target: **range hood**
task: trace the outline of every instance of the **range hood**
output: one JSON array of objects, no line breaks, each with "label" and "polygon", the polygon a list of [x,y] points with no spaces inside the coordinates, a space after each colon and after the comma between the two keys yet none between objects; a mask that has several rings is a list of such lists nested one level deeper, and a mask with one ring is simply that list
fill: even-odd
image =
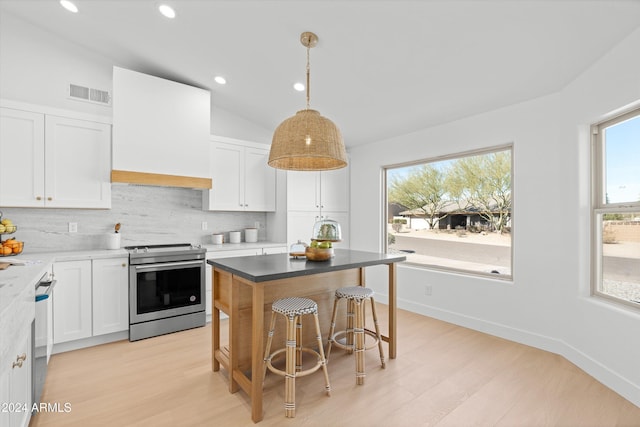
[{"label": "range hood", "polygon": [[212,187],[210,164],[210,92],[199,88],[118,67],[113,67],[113,141],[111,182],[116,183],[208,189]]}]

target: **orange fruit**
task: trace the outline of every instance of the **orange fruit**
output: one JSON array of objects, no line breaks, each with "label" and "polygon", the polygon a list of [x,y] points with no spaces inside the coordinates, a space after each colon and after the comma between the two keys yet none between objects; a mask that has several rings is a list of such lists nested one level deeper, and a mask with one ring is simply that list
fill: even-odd
[{"label": "orange fruit", "polygon": [[10,255],[12,252],[12,248],[8,246],[2,246],[1,251],[2,249],[2,255]]},{"label": "orange fruit", "polygon": [[23,247],[23,243],[21,242],[16,242],[18,243],[14,244],[12,250],[14,254],[17,254],[21,252]]}]

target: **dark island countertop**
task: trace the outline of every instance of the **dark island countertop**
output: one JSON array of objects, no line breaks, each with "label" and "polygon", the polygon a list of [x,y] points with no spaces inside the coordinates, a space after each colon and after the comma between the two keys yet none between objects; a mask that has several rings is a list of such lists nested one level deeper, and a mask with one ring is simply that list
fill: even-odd
[{"label": "dark island countertop", "polygon": [[261,282],[314,274],[357,268],[376,265],[390,264],[407,260],[406,256],[398,254],[389,254],[343,249],[334,249],[335,256],[328,261],[311,261],[304,258],[294,258],[287,254],[279,254],[248,256],[206,260],[209,265],[242,277],[253,282]]}]

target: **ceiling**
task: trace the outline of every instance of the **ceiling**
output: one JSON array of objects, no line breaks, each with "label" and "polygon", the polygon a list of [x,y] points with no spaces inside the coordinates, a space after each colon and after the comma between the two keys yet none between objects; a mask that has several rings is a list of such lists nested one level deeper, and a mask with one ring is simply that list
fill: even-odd
[{"label": "ceiling", "polygon": [[[208,1],[168,0],[178,14],[172,21],[157,13],[158,0],[74,0],[81,11],[75,15],[61,8],[56,0],[0,0],[0,13],[10,13],[111,59],[116,65],[212,90],[215,105],[271,130],[305,106],[305,93],[292,90],[293,82],[304,82],[306,53],[298,38],[303,31],[313,31],[320,37],[317,47],[311,50],[311,106],[341,127],[347,147],[384,139],[556,92],[564,87],[640,25],[640,1],[590,0],[359,1],[355,0]],[[215,75],[224,75],[228,83],[222,87],[212,81]]]}]

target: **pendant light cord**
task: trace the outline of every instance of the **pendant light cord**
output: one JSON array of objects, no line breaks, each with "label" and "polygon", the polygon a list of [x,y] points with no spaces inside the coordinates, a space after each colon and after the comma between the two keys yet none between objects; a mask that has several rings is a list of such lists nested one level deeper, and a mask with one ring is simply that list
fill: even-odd
[{"label": "pendant light cord", "polygon": [[307,54],[306,75],[306,109],[309,110],[310,108],[310,47],[311,46],[307,45]]}]

